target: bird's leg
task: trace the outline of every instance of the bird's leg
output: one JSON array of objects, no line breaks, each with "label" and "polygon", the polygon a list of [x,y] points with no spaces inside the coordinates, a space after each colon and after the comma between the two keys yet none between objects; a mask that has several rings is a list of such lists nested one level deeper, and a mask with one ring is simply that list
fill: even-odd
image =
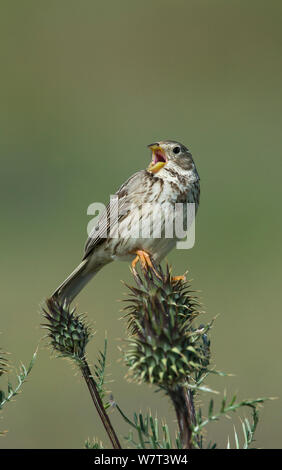
[{"label": "bird's leg", "polygon": [[132,262],[131,266],[133,271],[136,272],[135,267],[138,261],[140,261],[140,262],[142,269],[147,270],[148,270],[148,267],[153,270],[157,277],[159,277],[159,276],[154,267],[149,254],[142,250],[138,250],[134,253],[137,255]]},{"label": "bird's leg", "polygon": [[[160,277],[155,268],[148,253],[142,250],[138,250],[135,252],[136,256],[132,262],[131,265],[132,269],[136,274],[136,270],[135,267],[139,261],[143,270],[148,270],[148,267],[153,271],[158,278],[160,278]],[[173,284],[179,281],[186,281],[186,276],[184,275],[181,275],[177,276],[172,276],[171,280]]]},{"label": "bird's leg", "polygon": [[141,250],[138,250],[134,253],[137,255],[133,261],[132,262],[132,269],[135,270],[135,267],[138,262],[139,260],[141,265],[141,266],[143,269],[147,269],[148,266],[152,268],[153,270],[153,266],[150,257],[145,251]]},{"label": "bird's leg", "polygon": [[136,272],[136,271],[135,267],[139,260],[139,256],[137,255],[132,262],[131,265],[133,271]]}]

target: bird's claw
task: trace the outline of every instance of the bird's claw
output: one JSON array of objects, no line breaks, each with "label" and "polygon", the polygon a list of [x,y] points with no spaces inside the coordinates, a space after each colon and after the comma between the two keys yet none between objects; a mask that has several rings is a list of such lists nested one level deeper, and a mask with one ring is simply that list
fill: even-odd
[{"label": "bird's claw", "polygon": [[135,268],[139,260],[142,270],[147,271],[149,267],[155,274],[156,276],[160,278],[160,277],[155,268],[152,262],[149,254],[142,250],[138,250],[135,252],[136,256],[132,262],[131,265],[133,272],[136,273],[136,269]]},{"label": "bird's claw", "polygon": [[172,276],[171,280],[174,284],[175,283],[181,280],[184,281],[186,281],[186,276],[184,275],[181,275],[177,276]]}]

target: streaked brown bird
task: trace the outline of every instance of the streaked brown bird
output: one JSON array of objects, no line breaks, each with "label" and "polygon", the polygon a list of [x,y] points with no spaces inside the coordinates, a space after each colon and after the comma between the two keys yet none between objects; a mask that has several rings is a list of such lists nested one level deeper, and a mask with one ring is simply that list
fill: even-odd
[{"label": "streaked brown bird", "polygon": [[[70,304],[82,289],[99,270],[107,264],[114,260],[132,261],[132,267],[134,270],[138,260],[144,268],[151,263],[151,259],[159,263],[176,244],[178,238],[174,231],[171,237],[167,237],[166,228],[167,221],[173,223],[176,213],[175,208],[178,203],[183,203],[184,209],[188,203],[194,203],[196,211],[199,204],[200,189],[199,176],[191,154],[185,146],[175,141],[165,140],[148,145],[152,153],[152,159],[147,169],[139,171],[129,178],[116,192],[114,204],[109,204],[100,217],[97,224],[92,231],[86,243],[83,260],[78,266],[58,288],[53,295],[58,300]],[[152,236],[152,231],[157,232],[157,236]],[[112,216],[113,212],[116,216]]]}]

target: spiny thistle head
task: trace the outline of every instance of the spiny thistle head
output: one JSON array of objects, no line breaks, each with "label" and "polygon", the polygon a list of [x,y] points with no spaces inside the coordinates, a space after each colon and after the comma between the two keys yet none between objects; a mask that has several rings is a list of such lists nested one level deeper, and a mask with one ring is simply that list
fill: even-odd
[{"label": "spiny thistle head", "polygon": [[168,266],[165,273],[160,266],[144,270],[141,277],[135,271],[133,274],[137,287],[129,287],[131,294],[128,300],[129,304],[126,308],[127,312],[128,328],[130,334],[129,349],[125,354],[125,360],[129,370],[129,376],[138,382],[148,382],[164,387],[169,387],[192,379],[196,381],[209,364],[210,352],[207,332],[211,325],[194,327],[194,321],[200,313],[198,301],[185,278],[176,280],[172,277]]},{"label": "spiny thistle head", "polygon": [[62,304],[55,299],[49,298],[46,302],[47,309],[43,309],[43,316],[49,323],[41,325],[48,330],[48,336],[51,340],[50,343],[53,348],[60,353],[61,356],[70,358],[79,361],[84,358],[85,354],[86,346],[92,334],[91,330],[88,324],[86,324],[84,316],[76,314],[75,309],[70,310],[69,306]]}]

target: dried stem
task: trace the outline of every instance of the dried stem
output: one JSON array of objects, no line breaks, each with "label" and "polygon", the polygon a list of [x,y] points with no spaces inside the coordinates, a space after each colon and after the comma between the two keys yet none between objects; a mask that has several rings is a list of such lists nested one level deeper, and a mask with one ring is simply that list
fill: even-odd
[{"label": "dried stem", "polygon": [[81,362],[80,369],[87,385],[94,404],[106,431],[112,444],[114,449],[121,449],[121,446],[117,436],[112,425],[107,413],[106,412],[98,391],[94,380],[92,376],[91,371],[85,358]]}]

